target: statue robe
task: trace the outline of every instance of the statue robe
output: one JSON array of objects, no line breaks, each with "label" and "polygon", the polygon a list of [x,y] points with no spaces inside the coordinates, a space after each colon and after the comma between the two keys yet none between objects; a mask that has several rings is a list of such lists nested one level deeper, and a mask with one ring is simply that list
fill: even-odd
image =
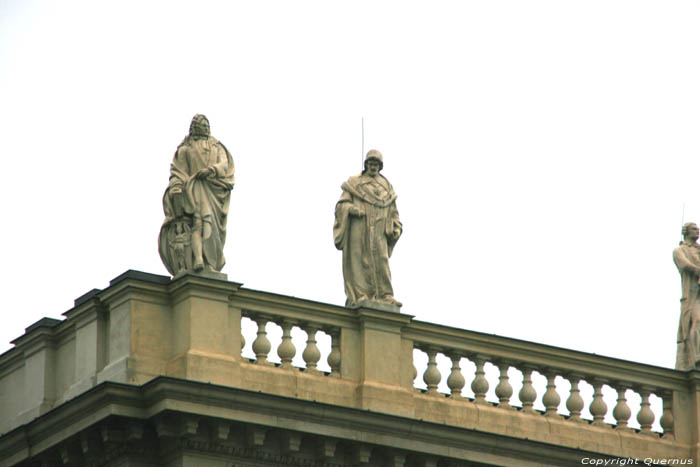
[{"label": "statue robe", "polygon": [[700,250],[698,244],[691,244],[683,243],[674,249],[673,256],[674,261],[680,273],[682,282],[681,313],[677,336],[677,348],[676,369],[681,370],[694,369],[696,363],[700,358],[700,286],[698,282],[699,278],[691,268],[695,266],[700,266]]},{"label": "statue robe", "polygon": [[[396,205],[396,195],[391,185],[386,178],[380,175],[373,177],[366,175],[351,176],[341,187],[343,191],[335,209],[334,240],[336,248],[343,251],[343,271],[345,291],[347,297],[346,306],[353,306],[364,300],[376,300],[381,301],[388,298],[393,299],[389,261],[392,251],[402,232],[402,227]],[[363,211],[364,216],[359,217],[350,215],[351,206]]]},{"label": "statue robe", "polygon": [[[221,271],[225,263],[223,249],[226,237],[226,224],[229,207],[230,193],[234,184],[234,165],[231,155],[224,145],[212,137],[196,139],[188,136],[177,149],[171,166],[169,185],[163,197],[163,204],[166,218],[161,229],[159,240],[159,250],[161,257],[169,272],[174,275],[178,272],[172,252],[168,245],[168,235],[171,225],[176,221],[184,220],[194,227],[199,228],[201,222],[202,250],[204,263],[216,271]],[[194,178],[199,169],[212,167],[216,173],[204,179]],[[173,195],[176,190],[181,190],[183,204],[181,208],[175,205]]]}]

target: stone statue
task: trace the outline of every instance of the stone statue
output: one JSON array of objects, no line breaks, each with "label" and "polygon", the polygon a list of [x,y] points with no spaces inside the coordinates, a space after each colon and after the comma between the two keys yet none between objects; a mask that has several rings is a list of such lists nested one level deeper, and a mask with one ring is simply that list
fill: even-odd
[{"label": "stone statue", "polygon": [[347,297],[346,306],[358,307],[368,303],[388,305],[395,310],[402,305],[394,298],[389,262],[392,251],[402,232],[402,226],[396,204],[396,195],[392,186],[386,178],[379,173],[383,167],[382,154],[376,150],[371,150],[366,154],[363,172],[359,175],[350,177],[341,187],[343,191],[335,209],[334,240],[336,248],[343,251],[343,271],[345,291]]},{"label": "stone statue", "polygon": [[682,282],[681,312],[677,337],[676,370],[686,370],[696,368],[700,360],[700,247],[697,241],[700,235],[700,230],[695,223],[686,223],[682,229],[683,241],[673,250],[673,259],[680,273]]},{"label": "stone statue", "polygon": [[170,180],[163,197],[163,208],[166,216],[159,235],[159,252],[162,260],[167,269],[174,277],[189,271],[211,273],[220,272],[225,263],[223,249],[226,237],[226,224],[229,207],[230,194],[234,184],[234,165],[231,155],[224,145],[210,135],[209,121],[205,116],[197,114],[192,120],[189,134],[177,148],[170,170]]}]

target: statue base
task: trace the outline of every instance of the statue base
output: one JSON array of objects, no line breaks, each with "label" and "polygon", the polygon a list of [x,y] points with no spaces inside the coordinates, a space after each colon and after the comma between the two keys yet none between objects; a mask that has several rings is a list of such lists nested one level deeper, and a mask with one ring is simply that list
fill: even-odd
[{"label": "statue base", "polygon": [[227,274],[211,270],[207,270],[206,268],[198,271],[192,270],[187,270],[177,274],[173,278],[173,280],[176,280],[187,275],[198,276],[227,281],[228,279]]},{"label": "statue base", "polygon": [[401,304],[394,304],[386,302],[375,300],[362,300],[346,307],[352,309],[367,308],[381,311],[385,311],[398,313],[400,312]]}]

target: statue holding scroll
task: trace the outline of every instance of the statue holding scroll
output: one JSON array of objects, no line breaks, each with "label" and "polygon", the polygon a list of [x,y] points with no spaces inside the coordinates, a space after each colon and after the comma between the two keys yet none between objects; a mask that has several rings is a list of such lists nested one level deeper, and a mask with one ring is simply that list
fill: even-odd
[{"label": "statue holding scroll", "polygon": [[389,257],[402,232],[402,226],[396,204],[396,195],[392,186],[386,178],[379,173],[383,167],[382,154],[376,150],[370,150],[366,155],[363,172],[359,175],[350,177],[342,186],[342,195],[335,208],[334,239],[336,248],[343,251],[343,271],[345,291],[347,297],[346,306],[354,307],[373,302],[397,307],[402,306],[394,297],[389,266]]},{"label": "statue holding scroll", "polygon": [[220,272],[225,263],[223,249],[226,237],[226,225],[231,191],[234,185],[234,165],[231,155],[224,145],[210,135],[209,121],[205,116],[197,114],[192,120],[189,133],[178,147],[171,165],[169,184],[163,197],[163,208],[166,216],[159,235],[159,252],[162,260],[168,271],[174,276],[190,271],[199,272]]},{"label": "statue holding scroll", "polygon": [[681,313],[677,337],[677,346],[676,369],[681,370],[695,369],[700,360],[700,245],[697,241],[700,235],[700,230],[695,223],[686,223],[682,229],[683,241],[673,250],[673,259],[680,273],[682,282]]}]

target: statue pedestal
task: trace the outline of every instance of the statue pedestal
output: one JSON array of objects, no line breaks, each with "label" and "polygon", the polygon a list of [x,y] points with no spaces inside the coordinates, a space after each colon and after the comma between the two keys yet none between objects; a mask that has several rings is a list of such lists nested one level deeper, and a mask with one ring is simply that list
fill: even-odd
[{"label": "statue pedestal", "polygon": [[361,409],[388,412],[387,408],[391,407],[390,412],[403,416],[412,416],[414,408],[413,403],[413,343],[403,338],[400,330],[412,322],[412,316],[399,313],[399,306],[373,301],[363,301],[364,305],[355,309],[359,327],[357,338],[357,344],[353,350],[343,345],[340,350],[344,357],[351,352],[356,352],[352,356],[360,362],[360,370],[357,393],[359,405]]},{"label": "statue pedestal", "polygon": [[[220,280],[227,275],[219,273],[199,274],[186,273],[174,279],[130,271],[110,283],[110,288],[100,292],[99,303],[105,310],[99,317],[103,322],[104,331],[98,336],[104,355],[104,362],[97,364],[96,382],[115,381],[132,384],[142,384],[159,375],[230,385],[235,379],[240,358],[240,310],[229,306],[229,296],[237,291],[241,284]],[[80,348],[78,354],[92,350]]]},{"label": "statue pedestal", "polygon": [[400,311],[401,305],[392,304],[375,300],[362,300],[353,305],[348,307],[349,308],[355,310],[362,308],[372,309],[382,311],[399,313]]},{"label": "statue pedestal", "polygon": [[228,279],[227,274],[211,270],[204,269],[199,271],[190,270],[180,273],[173,277],[173,280],[176,280],[188,275],[196,276],[227,281]]}]

